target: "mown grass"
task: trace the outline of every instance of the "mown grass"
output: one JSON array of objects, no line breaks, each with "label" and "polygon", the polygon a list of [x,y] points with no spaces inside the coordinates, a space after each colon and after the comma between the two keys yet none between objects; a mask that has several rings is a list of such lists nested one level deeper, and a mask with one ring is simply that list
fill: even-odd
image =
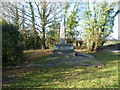
[{"label": "mown grass", "polygon": [[104,44],[104,46],[107,46],[108,45],[120,43],[120,41],[116,41],[118,40],[114,41],[106,41]]},{"label": "mown grass", "polygon": [[[89,53],[94,56],[99,61],[104,64],[106,64],[105,66],[97,67],[89,67],[81,66],[63,67],[65,66],[57,67],[39,67],[34,71],[24,73],[24,76],[21,78],[17,80],[16,79],[13,83],[2,85],[4,86],[3,88],[23,88],[118,88],[118,62],[119,58],[118,57],[120,54],[112,52],[105,51],[101,51],[94,53]],[[50,61],[49,56],[51,56],[51,54],[49,55],[44,55],[42,56],[41,57],[45,63],[46,62]],[[37,58],[36,63],[38,60]],[[38,57],[39,59],[40,57],[40,56]]]}]

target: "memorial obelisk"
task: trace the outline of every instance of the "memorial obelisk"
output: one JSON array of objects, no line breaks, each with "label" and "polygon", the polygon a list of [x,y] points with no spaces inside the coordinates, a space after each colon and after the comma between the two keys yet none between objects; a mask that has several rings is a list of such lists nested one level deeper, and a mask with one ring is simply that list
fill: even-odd
[{"label": "memorial obelisk", "polygon": [[60,44],[58,44],[54,45],[54,54],[58,54],[70,56],[75,56],[75,53],[73,44],[65,44],[65,29],[64,22],[61,22],[60,25]]},{"label": "memorial obelisk", "polygon": [[60,25],[60,44],[65,44],[65,31],[64,22],[61,22]]}]

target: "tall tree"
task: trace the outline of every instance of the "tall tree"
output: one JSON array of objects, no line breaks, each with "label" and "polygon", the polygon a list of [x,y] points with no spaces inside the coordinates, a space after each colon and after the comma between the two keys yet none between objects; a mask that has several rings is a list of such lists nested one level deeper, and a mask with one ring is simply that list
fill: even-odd
[{"label": "tall tree", "polygon": [[[45,49],[47,48],[46,43],[46,35],[47,27],[51,24],[54,19],[53,10],[55,10],[56,9],[55,4],[57,3],[53,2],[39,1],[35,1],[35,6],[36,4],[38,15],[39,13],[39,18],[37,18],[41,21],[40,22],[39,21],[41,30],[42,38],[42,48]],[[58,13],[54,14],[57,15]],[[59,10],[57,11],[59,12]]]},{"label": "tall tree", "polygon": [[19,17],[20,19],[19,15],[18,8],[19,3],[15,2],[14,3],[10,2],[2,2],[1,4],[0,2],[2,9],[2,18],[6,20],[10,23],[14,24],[15,25],[19,28]]},{"label": "tall tree", "polygon": [[71,10],[71,14],[66,22],[67,29],[68,29],[66,33],[67,33],[67,37],[72,40],[69,42],[73,42],[73,38],[74,36],[79,34],[77,30],[75,30],[75,29],[78,24],[77,17],[76,12],[77,14],[77,9],[75,9],[77,4],[76,3],[72,11]]},{"label": "tall tree", "polygon": [[47,6],[47,2],[41,2],[41,10],[42,8],[41,15],[41,22],[42,28],[41,26],[42,30],[42,39],[43,49],[44,49],[48,48],[46,46],[45,38],[45,35],[46,31],[45,33],[45,28],[47,21],[46,23],[47,19],[46,12]]},{"label": "tall tree", "polygon": [[22,6],[22,23],[21,21],[22,26],[22,30],[25,30],[25,8],[23,4]]},{"label": "tall tree", "polygon": [[35,29],[36,31],[35,24],[35,18],[34,11],[33,7],[32,2],[29,2],[31,13],[31,17],[32,25],[32,29],[35,37]]},{"label": "tall tree", "polygon": [[15,23],[18,28],[19,26],[19,17],[20,19],[18,11],[18,6],[16,4],[15,9],[15,15],[16,13],[15,18]]},{"label": "tall tree", "polygon": [[32,27],[34,40],[34,49],[38,48],[36,47],[37,43],[37,34],[35,26],[35,18],[34,9],[32,3],[33,2],[29,2],[31,13],[31,15]]},{"label": "tall tree", "polygon": [[[90,6],[93,6],[93,10],[90,10],[89,3],[88,1],[88,8],[86,12],[85,13],[85,18],[86,18],[83,23],[84,23],[83,26],[84,26],[85,34],[84,36],[86,45],[87,45],[87,49],[90,51],[95,51],[100,47],[102,46],[106,37],[109,36],[112,31],[112,30],[114,23],[114,18],[117,12],[113,13],[114,11],[114,6],[116,3],[107,4],[109,3],[105,1],[106,2],[100,3],[94,2],[93,5]],[[97,7],[98,6],[100,7]]]}]

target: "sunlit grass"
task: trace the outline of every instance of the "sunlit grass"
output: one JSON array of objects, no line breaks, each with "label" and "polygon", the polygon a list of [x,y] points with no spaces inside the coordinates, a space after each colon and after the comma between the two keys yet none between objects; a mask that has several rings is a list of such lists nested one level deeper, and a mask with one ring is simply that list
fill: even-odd
[{"label": "sunlit grass", "polygon": [[120,41],[106,41],[104,44],[104,46],[107,46],[108,45],[120,43]]},{"label": "sunlit grass", "polygon": [[[65,67],[64,66],[58,67],[38,67],[36,71],[33,71],[28,73],[26,72],[22,78],[17,80],[12,83],[8,85],[7,84],[5,85],[6,87],[19,88],[55,88],[117,88],[118,86],[118,53],[116,53],[105,51],[101,51],[94,53],[89,53],[94,56],[99,61],[104,64],[106,64],[105,66],[97,67],[98,68],[92,67],[79,66]],[[45,55],[41,56],[36,59],[36,63],[40,63],[39,59],[42,58],[43,62],[49,62],[52,60],[49,58],[51,55],[50,53],[49,55]],[[54,58],[54,57],[52,58],[53,60]],[[57,58],[56,58],[55,59],[59,59]],[[63,58],[62,56],[61,58]]]}]

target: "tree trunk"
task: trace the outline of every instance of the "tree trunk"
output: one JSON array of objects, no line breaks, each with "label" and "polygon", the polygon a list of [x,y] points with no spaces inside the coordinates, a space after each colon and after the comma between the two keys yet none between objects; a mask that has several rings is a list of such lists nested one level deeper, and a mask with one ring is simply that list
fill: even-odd
[{"label": "tree trunk", "polygon": [[43,27],[42,30],[43,34],[42,41],[42,46],[43,44],[42,49],[47,49],[45,41],[46,41],[45,38],[45,27]]},{"label": "tree trunk", "polygon": [[33,6],[31,2],[29,2],[31,11],[32,18],[31,16],[32,23],[33,35],[34,39],[33,44],[34,42],[34,49],[36,49],[37,42],[36,37],[36,33],[35,22],[35,18]]},{"label": "tree trunk", "polygon": [[91,48],[91,52],[94,51],[95,51],[95,45],[94,41]]},{"label": "tree trunk", "polygon": [[19,16],[18,11],[18,7],[16,5],[15,10],[16,8],[16,11],[15,15],[16,13],[15,18],[15,23],[18,28],[19,28]]}]

